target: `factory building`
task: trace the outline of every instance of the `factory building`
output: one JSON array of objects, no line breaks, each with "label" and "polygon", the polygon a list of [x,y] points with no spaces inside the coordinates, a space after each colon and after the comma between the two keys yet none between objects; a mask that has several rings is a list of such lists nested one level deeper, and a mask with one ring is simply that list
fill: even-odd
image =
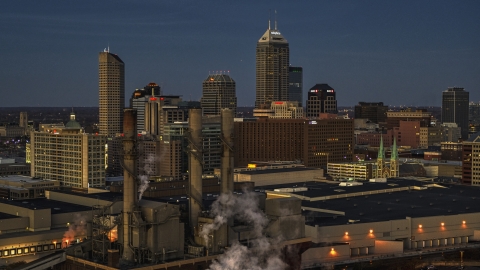
[{"label": "factory building", "polygon": [[58,190],[60,187],[60,181],[50,180],[35,179],[30,177],[24,176],[15,175],[11,175],[6,177],[0,177],[0,198],[8,200],[20,200],[33,199],[45,197],[45,192],[48,190]]},{"label": "factory building", "polygon": [[305,232],[314,244],[302,256],[302,267],[314,267],[326,263],[339,263],[349,261],[359,256],[369,256],[373,260],[389,256],[424,250],[435,249],[440,253],[444,250],[463,249],[472,241],[480,241],[480,206],[471,201],[478,199],[478,189],[454,184],[441,184],[393,178],[383,182],[365,182],[361,185],[343,185],[324,182],[307,182],[302,189],[286,189],[294,184],[262,187],[269,197],[295,197],[302,200],[302,212],[306,219]]}]

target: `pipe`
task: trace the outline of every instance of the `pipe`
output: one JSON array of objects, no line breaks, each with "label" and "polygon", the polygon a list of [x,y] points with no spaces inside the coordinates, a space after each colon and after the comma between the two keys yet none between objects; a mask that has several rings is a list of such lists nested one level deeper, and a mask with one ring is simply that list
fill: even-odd
[{"label": "pipe", "polygon": [[138,201],[137,186],[135,181],[136,177],[133,173],[136,172],[136,164],[135,141],[137,135],[136,126],[136,110],[130,109],[124,109],[123,136],[123,157],[124,177],[123,200],[123,252],[122,257],[124,260],[132,262],[134,259],[134,252],[130,247],[131,241],[130,237],[131,233],[130,223],[132,219],[130,217],[134,210],[134,208]]}]

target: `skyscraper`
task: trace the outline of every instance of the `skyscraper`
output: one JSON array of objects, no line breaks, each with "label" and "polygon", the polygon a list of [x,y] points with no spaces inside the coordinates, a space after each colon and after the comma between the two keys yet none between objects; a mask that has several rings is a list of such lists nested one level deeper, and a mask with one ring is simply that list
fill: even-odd
[{"label": "skyscraper", "polygon": [[124,101],[125,90],[124,83],[124,62],[116,55],[111,53],[107,50],[99,53],[99,133],[113,138],[117,133],[122,133]]},{"label": "skyscraper", "polygon": [[204,115],[220,115],[220,111],[224,108],[228,108],[232,110],[235,114],[237,106],[237,102],[235,81],[227,74],[215,74],[213,75],[209,75],[203,82],[203,94],[201,100],[201,105]]},{"label": "skyscraper", "polygon": [[306,114],[307,118],[316,118],[320,116],[320,113],[330,113],[334,114],[338,113],[337,108],[336,94],[333,88],[327,84],[317,84],[311,88],[308,93],[308,98],[306,102],[306,108],[307,112]]},{"label": "skyscraper", "polygon": [[287,101],[288,99],[289,77],[289,45],[286,39],[281,34],[277,27],[276,20],[274,29],[270,28],[270,22],[267,30],[262,36],[257,43],[256,52],[256,95],[255,108],[268,107],[272,101]]},{"label": "skyscraper", "polygon": [[461,134],[463,139],[468,139],[468,131],[469,125],[468,121],[469,117],[469,92],[465,91],[464,88],[454,87],[450,87],[446,90],[442,92],[442,123],[456,123],[461,129]]},{"label": "skyscraper", "polygon": [[302,107],[303,95],[303,68],[301,67],[296,67],[290,66],[289,69],[289,79],[288,100],[291,101],[297,101],[299,105],[299,107]]}]

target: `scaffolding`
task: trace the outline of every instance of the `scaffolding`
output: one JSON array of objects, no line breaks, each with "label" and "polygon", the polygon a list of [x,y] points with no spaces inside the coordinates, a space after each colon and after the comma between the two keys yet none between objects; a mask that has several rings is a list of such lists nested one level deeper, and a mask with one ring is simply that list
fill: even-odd
[{"label": "scaffolding", "polygon": [[101,205],[94,205],[92,208],[93,212],[95,213],[92,220],[92,259],[97,262],[106,262],[107,260],[108,250],[112,248],[112,243],[114,239],[112,235],[112,231],[118,224],[118,219],[113,216],[109,214],[110,207],[120,199],[116,199],[110,204],[105,206]]}]

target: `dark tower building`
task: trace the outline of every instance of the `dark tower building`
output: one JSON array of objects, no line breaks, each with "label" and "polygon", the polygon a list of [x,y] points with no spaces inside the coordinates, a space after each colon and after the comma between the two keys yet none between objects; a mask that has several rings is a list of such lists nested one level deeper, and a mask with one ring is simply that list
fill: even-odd
[{"label": "dark tower building", "polygon": [[289,77],[289,45],[286,39],[281,34],[277,28],[277,24],[275,21],[275,28],[271,29],[269,20],[269,27],[257,43],[256,52],[256,97],[255,108],[268,107],[272,101],[287,101],[288,99]]},{"label": "dark tower building", "polygon": [[359,104],[355,106],[355,119],[368,119],[373,122],[378,124],[380,122],[386,122],[387,116],[388,106],[384,106],[383,102],[359,102]]},{"label": "dark tower building", "polygon": [[216,74],[214,75],[209,75],[203,82],[203,94],[201,100],[201,105],[204,115],[220,115],[221,109],[227,108],[232,110],[235,116],[237,104],[235,81],[227,74]]},{"label": "dark tower building", "polygon": [[311,88],[308,93],[308,98],[306,102],[306,107],[307,115],[306,113],[307,118],[315,118],[319,117],[320,113],[329,113],[336,114],[338,113],[337,106],[336,95],[335,91],[332,87],[327,84],[317,84]]},{"label": "dark tower building", "polygon": [[464,88],[450,87],[446,90],[442,92],[442,123],[456,123],[461,129],[461,134],[463,139],[468,139],[468,131],[469,125],[468,121],[469,115],[469,92],[465,91]]},{"label": "dark tower building", "polygon": [[125,90],[124,83],[124,63],[117,55],[109,53],[107,50],[99,53],[99,134],[113,137],[118,133],[122,132],[124,101]]},{"label": "dark tower building", "polygon": [[303,95],[303,68],[301,67],[294,67],[290,66],[289,69],[289,79],[288,100],[291,101],[297,101],[299,105],[299,107],[302,107]]},{"label": "dark tower building", "polygon": [[151,97],[157,97],[161,95],[161,90],[157,83],[151,82],[146,86],[142,89],[137,89],[132,93],[132,97],[130,99],[130,108],[137,109],[137,131],[140,132],[145,130],[145,107],[147,103]]}]

